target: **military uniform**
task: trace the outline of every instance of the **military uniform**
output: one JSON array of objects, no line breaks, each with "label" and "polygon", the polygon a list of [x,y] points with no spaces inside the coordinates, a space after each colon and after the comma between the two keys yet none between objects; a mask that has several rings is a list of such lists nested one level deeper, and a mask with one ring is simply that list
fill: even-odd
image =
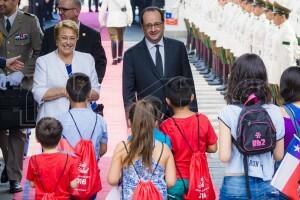
[{"label": "military uniform", "polygon": [[[32,79],[35,66],[35,62],[40,53],[42,40],[42,32],[38,20],[34,15],[26,13],[20,11],[16,11],[16,16],[8,33],[6,27],[5,17],[0,18],[0,31],[3,35],[3,40],[0,46],[0,56],[10,58],[16,56],[21,55],[20,61],[24,62],[24,67],[21,71],[24,76],[21,83],[23,87],[28,89],[32,87]],[[5,133],[7,131],[2,130],[0,134],[0,144],[6,165],[7,174],[10,181],[20,182],[22,178],[23,158],[24,145],[26,136],[20,129],[9,130],[9,134]],[[20,188],[14,188],[11,183],[10,192],[20,192]],[[7,74],[13,74],[9,71],[6,71]]]},{"label": "military uniform", "polygon": [[35,66],[35,62],[40,53],[43,33],[42,32],[38,20],[35,15],[34,15],[20,11],[16,11],[18,12],[9,32],[9,34],[6,30],[5,25],[5,21],[4,17],[0,18],[0,31],[3,35],[3,39],[2,43],[0,47],[0,56],[9,58],[21,55],[20,61],[24,62],[24,67],[21,71],[25,76],[32,76],[34,72]]},{"label": "military uniform", "polygon": [[[270,71],[269,76],[269,82],[274,84],[278,84],[279,85],[281,75],[284,70],[289,67],[292,66],[296,65],[296,54],[298,46],[297,41],[296,34],[294,30],[291,26],[288,20],[287,19],[284,23],[277,27],[278,31],[274,39],[274,45],[272,46],[273,56],[273,63],[274,67],[272,71]],[[282,6],[275,2],[274,5],[274,11],[275,13],[284,14],[289,14],[290,10]]]}]

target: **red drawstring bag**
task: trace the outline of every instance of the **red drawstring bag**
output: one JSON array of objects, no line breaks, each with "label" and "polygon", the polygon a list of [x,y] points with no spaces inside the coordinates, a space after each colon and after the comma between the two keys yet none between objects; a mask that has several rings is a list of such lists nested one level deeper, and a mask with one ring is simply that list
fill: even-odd
[{"label": "red drawstring bag", "polygon": [[58,198],[56,198],[55,193],[56,190],[64,173],[65,169],[67,165],[68,159],[68,154],[66,154],[66,159],[65,164],[63,169],[55,186],[55,189],[51,192],[47,192],[44,184],[39,172],[39,168],[37,163],[36,156],[32,157],[34,158],[34,166],[37,176],[38,180],[40,183],[42,187],[43,193],[44,193],[42,199],[43,200],[58,200]]},{"label": "red drawstring bag", "polygon": [[189,188],[187,193],[184,198],[188,200],[202,199],[211,200],[215,200],[215,194],[209,172],[206,155],[205,153],[199,151],[195,152],[194,152],[191,159],[190,168]]},{"label": "red drawstring bag", "polygon": [[[163,199],[159,191],[156,186],[155,186],[151,180],[154,173],[157,167],[162,155],[164,147],[164,145],[162,142],[162,148],[161,153],[154,169],[151,175],[150,180],[146,181],[142,181],[142,180],[135,167],[133,163],[132,164],[134,170],[139,178],[139,182],[136,187],[133,194],[132,199],[133,200],[163,200]],[[123,142],[123,143],[128,154],[128,150],[124,141]]]},{"label": "red drawstring bag", "polygon": [[139,181],[139,182],[135,190],[133,195],[132,200],[163,200],[160,193],[153,183],[151,182],[153,181],[149,181],[143,182],[145,181]]},{"label": "red drawstring bag", "polygon": [[100,177],[100,172],[96,158],[95,151],[93,144],[91,140],[93,136],[97,122],[97,113],[94,127],[90,139],[87,140],[83,139],[78,127],[70,110],[69,113],[73,121],[81,139],[76,145],[75,149],[71,146],[67,140],[63,139],[60,147],[67,148],[61,150],[72,151],[78,156],[80,162],[78,168],[79,173],[78,176],[78,186],[72,190],[72,196],[75,199],[87,200],[101,190],[102,188]]},{"label": "red drawstring bag", "polygon": [[42,200],[58,200],[55,196],[54,192],[50,193],[44,193]]},{"label": "red drawstring bag", "polygon": [[59,144],[58,145],[58,150],[61,151],[62,151],[73,154],[75,153],[75,150],[70,144],[66,138],[62,137],[60,140]]},{"label": "red drawstring bag", "polygon": [[[209,171],[208,166],[207,160],[205,152],[203,152],[199,151],[200,145],[200,135],[199,118],[197,114],[198,128],[198,150],[196,151],[193,150],[187,139],[173,118],[172,118],[175,125],[179,131],[192,152],[192,154],[189,171],[190,172],[189,181],[189,186],[187,194],[184,195],[184,199],[189,200],[195,200],[199,199],[204,200],[215,200],[216,198],[211,179]],[[183,179],[181,174],[179,170],[177,170],[179,173],[182,179]],[[184,183],[184,185],[186,191],[186,187]]]},{"label": "red drawstring bag", "polygon": [[91,140],[85,140],[81,139],[75,148],[75,152],[79,157],[80,161],[78,169],[79,170],[78,181],[79,179],[78,186],[74,189],[73,190],[72,195],[76,199],[89,199],[99,191],[102,189],[100,177],[99,173],[100,173],[96,159],[95,151]]}]

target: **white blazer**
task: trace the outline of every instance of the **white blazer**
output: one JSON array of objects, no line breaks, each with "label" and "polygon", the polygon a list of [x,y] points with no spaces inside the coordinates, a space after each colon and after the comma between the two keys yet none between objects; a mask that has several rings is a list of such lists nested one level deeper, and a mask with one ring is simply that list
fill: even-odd
[{"label": "white blazer", "polygon": [[[131,8],[130,0],[103,0],[102,3],[99,13],[99,21],[101,26],[114,27],[125,27],[129,25],[130,26],[133,20],[132,7]],[[120,10],[123,8],[127,9],[124,11]],[[108,10],[107,14],[106,12],[107,8]]]},{"label": "white blazer", "polygon": [[[37,121],[43,117],[56,117],[64,112],[68,111],[70,104],[69,100],[65,96],[54,100],[48,101],[43,101],[43,97],[48,89],[52,88],[61,87],[66,87],[66,84],[69,77],[64,62],[58,57],[57,50],[40,57],[37,59],[36,64],[34,75],[34,80],[33,87],[32,91],[35,99],[39,105]],[[74,54],[72,62],[72,73],[80,72],[85,74],[90,77],[91,85],[93,90],[99,93],[100,89],[100,86],[95,68],[95,64],[94,59],[90,54],[74,51]]]}]

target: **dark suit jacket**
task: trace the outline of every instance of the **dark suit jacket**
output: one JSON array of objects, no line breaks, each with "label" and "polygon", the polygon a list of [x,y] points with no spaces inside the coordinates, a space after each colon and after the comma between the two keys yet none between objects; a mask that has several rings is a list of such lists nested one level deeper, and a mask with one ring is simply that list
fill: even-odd
[{"label": "dark suit jacket", "polygon": [[[160,76],[152,59],[149,51],[146,45],[145,39],[126,51],[124,55],[123,72],[123,99],[126,112],[129,106],[135,101],[137,95],[137,99],[141,99],[149,95],[155,96],[159,98],[165,103],[165,95],[164,86],[170,78],[177,76],[182,76],[193,79],[185,46],[182,42],[168,38],[164,38],[165,65],[164,72],[164,77]],[[197,103],[196,97],[191,106],[193,111],[197,111]]]},{"label": "dark suit jacket", "polygon": [[[80,22],[79,38],[76,45],[76,50],[82,52],[89,53],[94,57],[95,61],[95,65],[99,81],[101,83],[104,77],[106,68],[106,64],[107,62],[105,52],[102,46],[101,41],[101,37],[99,33],[95,30],[81,23]],[[41,56],[49,53],[57,49],[55,40],[54,27],[54,26],[49,28],[45,31],[43,40],[42,45]]]}]

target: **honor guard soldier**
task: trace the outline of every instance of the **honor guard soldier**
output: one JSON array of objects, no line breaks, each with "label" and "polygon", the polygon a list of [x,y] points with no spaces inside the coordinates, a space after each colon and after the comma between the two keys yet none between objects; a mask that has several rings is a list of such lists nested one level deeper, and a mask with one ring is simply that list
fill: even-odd
[{"label": "honor guard soldier", "polygon": [[[0,56],[10,58],[21,55],[20,61],[24,62],[24,68],[20,71],[14,72],[6,71],[7,82],[12,86],[21,86],[26,89],[31,89],[32,85],[32,79],[36,60],[40,53],[43,33],[42,32],[37,17],[31,14],[25,13],[18,10],[18,4],[19,0],[0,0],[0,12],[2,16],[0,19],[0,31],[3,37],[0,47]],[[6,130],[0,130],[0,145],[4,157],[5,165],[5,169],[1,176],[1,182],[6,182],[9,180],[11,193],[16,193],[22,191],[22,187],[19,185],[22,178],[23,160],[24,145],[26,136],[21,130],[17,129],[11,129],[7,132]]]},{"label": "honor guard soldier", "polygon": [[291,10],[281,5],[274,1],[274,16],[273,23],[277,26],[278,30],[273,42],[272,49],[273,53],[272,54],[272,68],[268,72],[269,83],[271,83],[271,90],[276,104],[282,104],[279,97],[277,93],[281,75],[284,70],[289,67],[296,65],[296,55],[298,48],[297,40],[295,31],[291,26],[288,20]]},{"label": "honor guard soldier", "polygon": [[264,41],[267,29],[267,20],[264,14],[265,6],[266,5],[264,1],[262,0],[255,0],[254,3],[254,13],[256,20],[255,25],[253,28],[253,32],[251,44],[252,45],[251,50],[252,48],[252,53],[254,53],[260,56],[262,55],[262,50],[264,45]]}]

